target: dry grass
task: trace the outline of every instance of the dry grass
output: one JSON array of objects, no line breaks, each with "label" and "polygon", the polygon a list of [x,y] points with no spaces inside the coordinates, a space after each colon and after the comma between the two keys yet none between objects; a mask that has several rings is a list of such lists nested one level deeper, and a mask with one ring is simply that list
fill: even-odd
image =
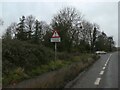
[{"label": "dry grass", "polygon": [[65,67],[61,69],[47,73],[33,79],[32,79],[25,81],[22,82],[15,86],[15,87],[24,88],[59,88],[64,86],[66,82],[67,82],[73,79],[83,70],[87,67],[89,66],[89,64],[93,63],[94,60],[93,59],[89,59],[88,61],[87,59],[88,63],[79,62],[79,63],[77,62],[72,64],[67,67]]},{"label": "dry grass", "polygon": [[[34,79],[25,80],[22,82],[17,84],[17,85],[11,87],[24,88],[59,88],[64,87],[65,84],[76,77],[78,74],[86,68],[88,68],[92,63],[98,59],[99,58],[95,56],[97,55],[93,55],[87,54],[84,55],[80,54],[82,55],[77,56],[79,55],[73,57],[69,60],[60,60],[52,61],[47,65],[43,65],[39,67],[36,67],[36,69],[31,70],[32,75],[33,73],[34,78],[32,77]],[[24,74],[22,71],[22,75]],[[53,69],[54,66],[54,71]]]}]

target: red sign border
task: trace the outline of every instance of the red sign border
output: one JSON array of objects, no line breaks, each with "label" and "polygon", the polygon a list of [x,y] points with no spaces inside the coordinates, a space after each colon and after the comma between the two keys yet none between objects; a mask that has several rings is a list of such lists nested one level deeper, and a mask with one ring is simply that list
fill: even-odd
[{"label": "red sign border", "polygon": [[[60,36],[57,30],[54,30],[52,36],[52,38],[60,38]],[[57,36],[53,37],[53,35],[55,31],[56,31],[59,36]]]}]

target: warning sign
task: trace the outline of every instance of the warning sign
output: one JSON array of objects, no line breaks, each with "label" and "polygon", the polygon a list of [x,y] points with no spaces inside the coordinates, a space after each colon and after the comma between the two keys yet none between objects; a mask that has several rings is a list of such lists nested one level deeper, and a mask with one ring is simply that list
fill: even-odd
[{"label": "warning sign", "polygon": [[54,31],[52,37],[53,38],[60,38],[59,33],[58,35],[57,31]]},{"label": "warning sign", "polygon": [[61,40],[61,39],[58,33],[56,32],[58,31],[54,31],[51,39],[51,42],[60,42]]}]

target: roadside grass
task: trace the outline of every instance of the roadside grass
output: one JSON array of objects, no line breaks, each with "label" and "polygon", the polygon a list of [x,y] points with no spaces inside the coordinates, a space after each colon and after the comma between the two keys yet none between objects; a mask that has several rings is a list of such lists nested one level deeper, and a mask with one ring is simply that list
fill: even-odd
[{"label": "roadside grass", "polygon": [[92,56],[91,54],[82,54],[78,56],[71,56],[73,57],[69,58],[69,60],[65,59],[67,60],[62,60],[58,59],[56,60],[57,61],[53,60],[49,63],[44,65],[38,66],[36,68],[32,69],[30,73],[29,74],[31,77],[40,75],[44,73],[56,70],[60,69],[64,67],[68,67],[66,66],[73,64],[71,63],[79,62],[83,62],[87,63],[89,58],[93,57]]},{"label": "roadside grass", "polygon": [[[90,58],[96,58],[96,56],[91,54],[85,54],[73,55],[67,54],[67,58],[65,59],[65,56],[60,59],[55,60],[51,60],[48,64],[40,65],[41,66],[36,66],[36,68],[34,68],[31,70],[26,72],[26,70],[22,69],[24,68],[19,67],[11,71],[8,76],[4,78],[3,83],[5,85],[13,85],[18,83],[24,80],[25,80],[36,77],[48,72],[58,70],[62,68],[67,67],[70,65],[74,63],[80,62],[88,64],[86,63],[91,62],[92,62]],[[77,71],[77,67],[74,68],[73,66],[73,68]],[[74,74],[74,69],[73,71],[71,67],[71,69]],[[79,67],[85,67],[83,66],[85,65],[81,66]],[[59,58],[59,53],[58,56]],[[63,58],[64,60],[62,60]]]}]

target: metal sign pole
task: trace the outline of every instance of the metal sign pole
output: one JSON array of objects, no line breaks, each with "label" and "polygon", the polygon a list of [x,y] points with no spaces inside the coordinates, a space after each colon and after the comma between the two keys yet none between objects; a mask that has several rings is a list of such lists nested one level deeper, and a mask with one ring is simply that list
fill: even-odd
[{"label": "metal sign pole", "polygon": [[56,55],[57,57],[57,43],[55,41],[55,59],[53,67],[53,70],[55,70],[55,62],[57,58]]},{"label": "metal sign pole", "polygon": [[53,69],[55,69],[55,62],[57,59],[57,42],[61,42],[61,39],[58,33],[56,32],[58,31],[54,31],[51,39],[52,40],[50,41],[55,43],[55,58],[54,62]]},{"label": "metal sign pole", "polygon": [[57,56],[57,43],[55,41],[55,62],[57,58],[56,54]]}]

